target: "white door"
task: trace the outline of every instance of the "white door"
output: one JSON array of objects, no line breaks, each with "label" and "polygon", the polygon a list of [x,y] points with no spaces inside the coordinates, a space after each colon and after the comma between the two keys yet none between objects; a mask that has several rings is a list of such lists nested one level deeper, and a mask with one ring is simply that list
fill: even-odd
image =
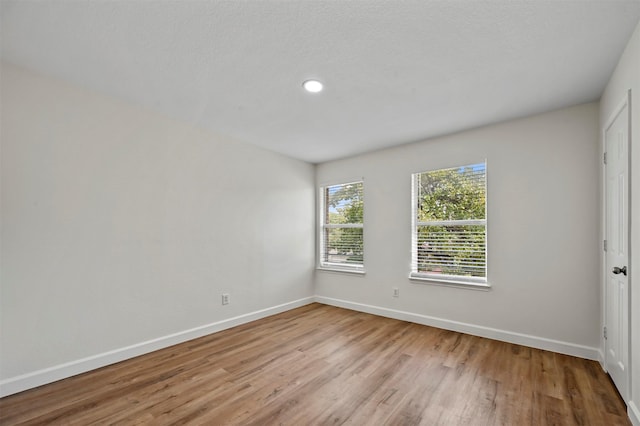
[{"label": "white door", "polygon": [[624,400],[628,401],[629,365],[629,273],[628,269],[629,251],[629,162],[628,158],[629,138],[629,95],[609,121],[605,131],[606,206],[605,210],[606,218],[605,289],[605,358],[606,368]]}]

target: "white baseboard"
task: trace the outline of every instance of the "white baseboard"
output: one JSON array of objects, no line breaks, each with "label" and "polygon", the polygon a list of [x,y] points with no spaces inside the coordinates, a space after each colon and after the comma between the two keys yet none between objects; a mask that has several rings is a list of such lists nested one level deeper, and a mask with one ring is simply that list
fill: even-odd
[{"label": "white baseboard", "polygon": [[600,364],[603,370],[603,371],[607,372],[605,361],[604,353],[602,348],[598,348],[598,356],[597,360]]},{"label": "white baseboard", "polygon": [[86,372],[141,355],[181,343],[243,324],[309,304],[314,302],[314,297],[308,297],[272,307],[256,311],[187,330],[96,355],[40,370],[7,379],[0,381],[0,397],[6,396]]},{"label": "white baseboard", "polygon": [[628,413],[629,419],[630,419],[633,426],[640,426],[640,410],[635,404],[632,400],[628,405]]},{"label": "white baseboard", "polygon": [[598,348],[580,345],[534,336],[502,330],[470,324],[403,311],[363,304],[320,296],[316,296],[315,301],[325,304],[381,316],[464,333],[506,342],[555,352],[592,360],[597,360],[601,357]]}]

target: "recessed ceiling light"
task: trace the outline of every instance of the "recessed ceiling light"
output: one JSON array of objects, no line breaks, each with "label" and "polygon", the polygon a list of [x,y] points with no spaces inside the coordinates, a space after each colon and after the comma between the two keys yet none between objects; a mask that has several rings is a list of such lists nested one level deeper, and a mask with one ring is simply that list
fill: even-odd
[{"label": "recessed ceiling light", "polygon": [[323,85],[320,81],[314,80],[307,80],[302,85],[305,90],[311,93],[317,93],[323,90]]}]

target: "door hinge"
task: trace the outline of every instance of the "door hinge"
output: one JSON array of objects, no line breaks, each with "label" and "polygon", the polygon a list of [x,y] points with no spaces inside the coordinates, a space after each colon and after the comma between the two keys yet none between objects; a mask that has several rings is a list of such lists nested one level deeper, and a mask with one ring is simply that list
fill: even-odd
[{"label": "door hinge", "polygon": [[607,164],[607,154],[605,151],[603,155],[603,160],[604,164]]},{"label": "door hinge", "polygon": [[605,340],[607,340],[607,329],[606,325],[603,329],[603,335]]},{"label": "door hinge", "polygon": [[603,249],[606,253],[607,249],[607,240],[605,240],[607,239],[603,240]]}]

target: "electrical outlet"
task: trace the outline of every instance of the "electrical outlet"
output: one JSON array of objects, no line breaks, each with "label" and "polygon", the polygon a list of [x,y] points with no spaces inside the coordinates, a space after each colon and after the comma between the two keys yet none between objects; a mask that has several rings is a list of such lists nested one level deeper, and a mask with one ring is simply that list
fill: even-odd
[{"label": "electrical outlet", "polygon": [[395,287],[393,289],[393,297],[399,297],[399,288]]},{"label": "electrical outlet", "polygon": [[227,293],[223,293],[222,296],[222,305],[226,305],[230,303],[229,294]]}]

